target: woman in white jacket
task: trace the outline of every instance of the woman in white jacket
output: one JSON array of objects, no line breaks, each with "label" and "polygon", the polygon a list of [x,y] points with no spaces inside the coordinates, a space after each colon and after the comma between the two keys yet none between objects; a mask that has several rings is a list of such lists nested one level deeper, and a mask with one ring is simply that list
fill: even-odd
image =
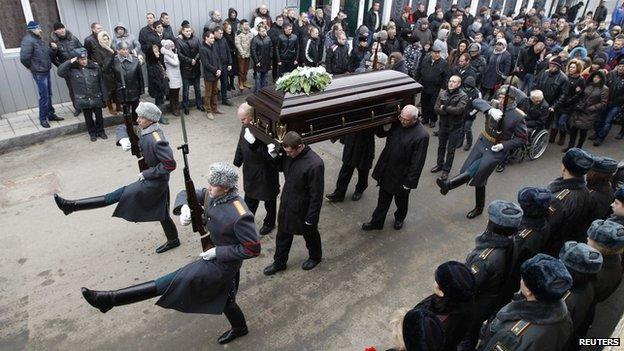
[{"label": "woman in white jacket", "polygon": [[166,70],[166,74],[169,81],[169,97],[171,113],[176,116],[179,116],[179,91],[182,86],[182,82],[179,59],[176,50],[174,42],[170,40],[166,39],[161,41],[162,46],[160,51],[163,56]]}]

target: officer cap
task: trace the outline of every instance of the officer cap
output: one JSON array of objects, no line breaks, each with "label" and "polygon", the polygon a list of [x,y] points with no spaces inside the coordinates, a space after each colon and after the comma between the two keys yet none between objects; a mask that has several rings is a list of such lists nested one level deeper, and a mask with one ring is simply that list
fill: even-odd
[{"label": "officer cap", "polygon": [[517,198],[518,202],[525,214],[538,214],[543,212],[548,209],[552,196],[552,192],[546,188],[536,187],[524,187],[518,192],[518,196]]},{"label": "officer cap", "polygon": [[469,268],[465,264],[455,261],[448,261],[437,267],[435,274],[435,280],[445,296],[446,296],[453,300],[466,301],[470,300],[476,294],[475,279]]},{"label": "officer cap", "polygon": [[563,246],[559,254],[560,259],[568,269],[581,273],[590,274],[595,274],[601,269],[603,258],[599,251],[584,243],[578,243],[574,241],[568,241]]},{"label": "officer cap", "polygon": [[215,186],[220,186],[229,189],[236,188],[238,181],[238,173],[229,164],[223,163],[214,163],[210,165],[209,170],[208,176],[207,176],[209,184]]},{"label": "officer cap", "polygon": [[594,161],[593,157],[585,151],[579,148],[572,148],[565,153],[562,159],[562,162],[566,169],[572,173],[573,175],[580,176],[584,175],[592,168]]},{"label": "officer cap", "polygon": [[571,289],[572,283],[572,278],[562,261],[551,256],[539,253],[523,263],[521,267],[521,276],[527,288],[535,295],[538,300],[553,301],[561,299],[567,290]]},{"label": "officer cap", "polygon": [[440,350],[444,344],[445,340],[445,333],[443,325],[435,314],[423,308],[416,308],[407,312],[404,317],[402,327],[404,343],[407,351],[424,350]]},{"label": "officer cap", "polygon": [[136,109],[136,114],[139,116],[154,122],[158,122],[161,116],[161,112],[159,108],[155,104],[148,102],[140,102]]},{"label": "officer cap", "polygon": [[523,210],[516,204],[512,202],[500,200],[494,200],[488,207],[488,212],[489,220],[494,223],[502,227],[517,228],[520,224],[523,214]]},{"label": "officer cap", "polygon": [[593,222],[587,232],[589,238],[607,248],[617,250],[624,248],[624,226],[621,225],[613,221],[600,219]]},{"label": "officer cap", "polygon": [[593,165],[591,169],[596,172],[603,173],[612,174],[616,172],[618,167],[618,163],[615,159],[608,157],[594,156],[594,161]]}]

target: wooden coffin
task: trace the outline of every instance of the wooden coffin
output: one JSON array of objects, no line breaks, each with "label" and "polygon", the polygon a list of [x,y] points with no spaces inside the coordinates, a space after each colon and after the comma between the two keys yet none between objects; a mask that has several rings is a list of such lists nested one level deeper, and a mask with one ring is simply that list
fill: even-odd
[{"label": "wooden coffin", "polygon": [[254,117],[252,123],[252,133],[263,142],[279,145],[288,131],[296,131],[302,136],[305,143],[313,143],[330,139],[335,139],[347,134],[393,122],[397,119],[402,108],[407,104],[414,104],[416,94],[422,90],[422,86],[406,74],[391,70],[373,72],[335,77],[325,91],[312,93],[310,95],[285,93],[268,86],[248,97],[247,101],[254,109]]}]

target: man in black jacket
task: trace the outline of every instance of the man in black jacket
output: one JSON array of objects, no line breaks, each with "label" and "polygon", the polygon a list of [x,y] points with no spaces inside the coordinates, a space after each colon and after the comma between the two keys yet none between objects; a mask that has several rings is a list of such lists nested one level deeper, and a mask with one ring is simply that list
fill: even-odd
[{"label": "man in black jacket", "polygon": [[[568,88],[568,78],[561,70],[562,64],[562,60],[556,57],[551,59],[548,65],[548,69],[541,72],[536,76],[534,89],[538,89],[543,92],[544,98],[549,105],[549,111],[551,115],[555,114],[558,110],[561,103],[565,101]],[[551,142],[554,142],[558,129],[551,129],[551,133],[549,137]]]},{"label": "man in black jacket", "polygon": [[337,40],[335,44],[328,48],[326,54],[326,62],[327,72],[333,74],[343,74],[348,72],[349,68],[349,49],[346,44],[347,40],[345,32],[339,32],[337,36]]},{"label": "man in black jacket", "polygon": [[430,128],[434,128],[437,120],[437,117],[434,111],[434,105],[440,90],[447,82],[450,69],[449,68],[446,60],[442,58],[440,53],[441,49],[440,45],[434,44],[430,54],[425,57],[420,65],[415,79],[423,85],[423,90],[421,96],[422,111],[424,124],[429,123]]},{"label": "man in black jacket", "polygon": [[170,21],[169,14],[163,11],[160,15],[160,19],[158,20],[162,23],[163,29],[163,39],[167,39],[170,40],[175,41],[176,36],[174,35],[173,30],[170,24]]},{"label": "man in black jacket", "polygon": [[382,28],[382,14],[378,11],[380,11],[380,3],[374,1],[369,11],[365,14],[363,23],[369,30],[370,34],[368,38],[369,46],[373,39],[373,34],[381,30]]},{"label": "man in black jacket", "polygon": [[284,19],[282,15],[277,15],[275,19],[270,28],[268,29],[267,34],[272,44],[271,61],[271,65],[273,68],[272,72],[272,76],[274,83],[278,77],[277,60],[277,56],[274,51],[275,49],[276,51],[279,43],[279,37],[284,33],[283,30]]},{"label": "man in black jacket", "polygon": [[399,116],[399,122],[391,125],[386,125],[379,129],[377,135],[381,137],[387,137],[386,144],[373,171],[372,176],[378,182],[379,194],[377,206],[373,213],[370,222],[362,224],[362,229],[366,231],[383,229],[385,218],[393,198],[397,207],[394,224],[395,230],[400,230],[407,214],[410,190],[417,188],[419,180],[426,158],[429,140],[429,135],[421,123],[418,109],[412,105],[406,105],[402,110]]},{"label": "man in black jacket", "polygon": [[113,62],[113,68],[117,85],[116,95],[116,101],[122,104],[124,115],[131,113],[133,122],[139,117],[136,113],[140,98],[144,91],[144,81],[141,62],[138,57],[132,55],[129,50],[129,46],[127,42],[122,41],[118,43],[116,48],[118,53]]},{"label": "man in black jacket", "polygon": [[203,37],[204,41],[200,48],[201,65],[202,65],[205,89],[204,106],[206,110],[207,118],[213,120],[214,118],[214,113],[218,114],[222,113],[217,108],[217,84],[222,74],[226,74],[221,69],[221,61],[215,45],[215,37],[213,33],[209,31],[203,33]]},{"label": "man in black jacket", "polygon": [[227,94],[228,80],[228,73],[232,68],[232,58],[230,53],[230,49],[226,39],[223,36],[223,29],[221,26],[217,26],[213,31],[215,39],[214,45],[217,52],[220,58],[221,65],[220,69],[222,73],[219,78],[220,79],[221,93],[221,101],[223,105],[231,106],[231,104],[228,100]]},{"label": "man in black jacket", "polygon": [[537,62],[541,60],[545,47],[544,43],[537,42],[537,37],[532,36],[527,41],[526,47],[520,51],[517,64],[518,76],[522,80],[521,89],[526,93],[530,92],[533,88],[536,71],[535,70]]},{"label": "man in black jacket", "polygon": [[[53,52],[52,63],[57,67],[64,62],[73,58],[74,56],[74,50],[78,48],[82,48],[83,46],[79,39],[73,35],[70,31],[66,30],[65,26],[61,22],[56,22],[53,26],[54,31],[50,35],[50,45]],[[78,116],[81,110],[76,107],[73,89],[71,87],[70,81],[66,79],[66,82],[71,100],[74,108],[74,116]]]},{"label": "man in black jacket", "polygon": [[94,56],[95,50],[100,46],[97,37],[98,33],[102,31],[103,29],[102,25],[97,22],[93,22],[90,27],[91,29],[91,35],[90,35],[84,39],[84,46],[88,53],[88,58],[93,61],[95,61]]},{"label": "man in black jacket", "polygon": [[276,50],[278,70],[278,76],[282,76],[286,73],[290,72],[298,66],[299,50],[299,41],[296,35],[292,33],[293,29],[291,24],[287,23],[283,25],[284,33],[279,35]]},{"label": "man in black jacket", "polygon": [[277,164],[284,173],[285,180],[280,201],[278,216],[278,232],[276,238],[276,248],[273,263],[264,269],[264,275],[272,275],[285,269],[294,235],[303,235],[310,257],[302,264],[302,269],[307,270],[312,269],[322,261],[322,250],[320,234],[318,230],[318,225],[324,190],[324,162],[311,148],[303,143],[300,135],[293,131],[289,131],[284,137],[282,144],[284,155],[279,156],[274,144],[267,145],[267,150],[270,156],[276,159]]},{"label": "man in black jacket", "polygon": [[[594,146],[599,146],[608,135],[614,120],[621,112],[624,105],[624,58],[618,62],[616,66],[607,76],[607,85],[609,89],[609,97],[607,109],[603,112],[600,124],[595,135]],[[624,135],[624,127],[619,133],[617,138],[621,140]]]},{"label": "man in black jacket", "polygon": [[148,35],[152,32],[154,31],[153,25],[155,21],[155,16],[153,13],[149,12],[146,15],[146,22],[147,22],[146,26],[142,27],[140,30],[138,39],[141,46],[142,51],[146,54],[148,53],[144,50],[147,46]]},{"label": "man in black jacket", "polygon": [[189,115],[189,87],[192,85],[194,89],[195,99],[195,104],[198,110],[205,111],[202,102],[200,86],[201,66],[199,50],[201,45],[201,40],[193,34],[193,30],[189,24],[184,24],[181,31],[182,37],[176,40],[177,53],[179,58],[183,87],[183,102],[184,114]]}]

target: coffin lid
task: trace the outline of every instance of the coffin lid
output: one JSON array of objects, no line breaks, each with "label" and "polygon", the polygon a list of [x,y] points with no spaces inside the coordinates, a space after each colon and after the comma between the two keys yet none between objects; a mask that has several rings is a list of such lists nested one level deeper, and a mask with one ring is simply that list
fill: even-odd
[{"label": "coffin lid", "polygon": [[268,116],[283,120],[311,113],[322,113],[322,110],[335,110],[337,106],[345,106],[345,104],[363,103],[399,93],[410,93],[416,95],[423,87],[413,79],[404,73],[392,70],[384,70],[359,74],[347,75],[334,77],[329,86],[322,92],[314,92],[309,95],[302,94],[293,94],[277,91],[271,87],[266,87],[247,98],[247,102],[256,109]]}]

